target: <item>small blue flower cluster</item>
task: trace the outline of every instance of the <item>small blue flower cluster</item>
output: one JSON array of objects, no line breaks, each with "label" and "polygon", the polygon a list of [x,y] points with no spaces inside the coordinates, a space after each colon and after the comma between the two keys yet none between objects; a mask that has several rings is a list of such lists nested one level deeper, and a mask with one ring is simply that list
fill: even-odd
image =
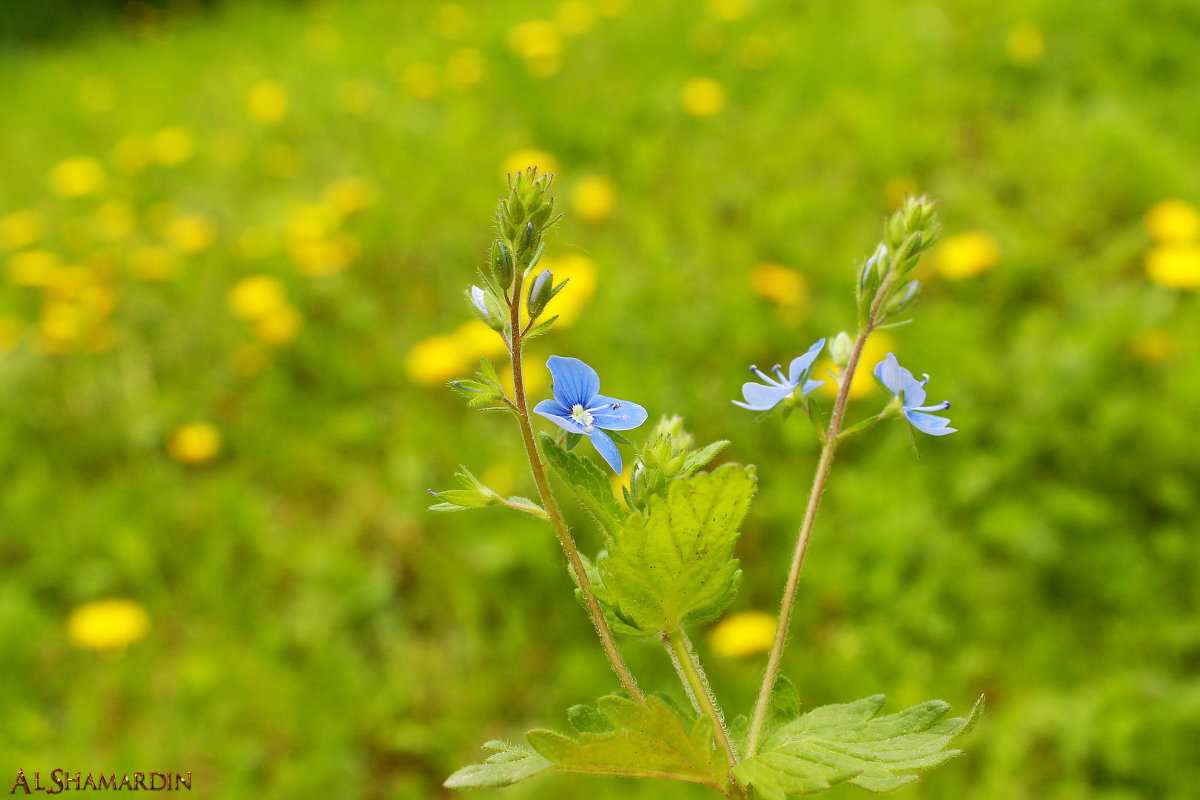
[{"label": "small blue flower cluster", "polygon": [[[551,356],[547,362],[553,381],[553,399],[541,400],[533,410],[568,432],[587,436],[597,451],[615,472],[620,473],[623,465],[621,454],[612,439],[604,431],[622,431],[636,428],[646,421],[649,413],[637,403],[601,395],[599,376],[595,370],[579,359]],[[742,386],[744,401],[733,400],[734,404],[752,411],[768,411],[790,397],[803,398],[825,382],[808,378],[809,374],[825,345],[825,339],[821,339],[790,363],[786,375],[779,364],[773,368],[774,378],[752,365],[751,370],[760,377],[761,383],[747,382]],[[927,375],[920,381],[899,364],[893,353],[889,354],[874,367],[874,375],[899,403],[900,411],[915,429],[930,435],[940,436],[955,432],[948,418],[930,413],[949,409],[949,401],[925,407]]]}]

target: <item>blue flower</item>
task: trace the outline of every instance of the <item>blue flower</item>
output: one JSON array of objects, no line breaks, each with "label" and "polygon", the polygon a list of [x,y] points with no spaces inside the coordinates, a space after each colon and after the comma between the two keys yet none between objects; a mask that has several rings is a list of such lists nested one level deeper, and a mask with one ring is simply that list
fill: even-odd
[{"label": "blue flower", "polygon": [[806,352],[792,360],[786,377],[778,364],[774,368],[777,378],[771,377],[752,365],[750,369],[759,376],[763,383],[746,382],[742,388],[745,402],[734,400],[734,404],[753,411],[766,411],[773,408],[803,385],[800,391],[801,396],[806,395],[824,383],[824,381],[806,380],[809,372],[826,343],[823,337]]},{"label": "blue flower", "polygon": [[874,369],[874,376],[900,400],[902,413],[915,428],[929,435],[940,436],[958,431],[948,426],[950,422],[948,418],[935,415],[927,412],[943,411],[951,406],[948,400],[936,405],[922,406],[926,399],[925,385],[929,382],[929,376],[925,374],[923,380],[917,381],[910,371],[900,366],[894,354],[888,353],[883,361],[879,362]]},{"label": "blue flower", "polygon": [[646,410],[638,404],[599,395],[600,382],[597,372],[579,359],[551,356],[547,362],[553,381],[553,398],[540,401],[533,410],[571,433],[586,435],[599,453],[615,472],[620,473],[622,469],[622,458],[614,442],[602,429],[618,431],[633,429],[645,422],[648,415]]}]

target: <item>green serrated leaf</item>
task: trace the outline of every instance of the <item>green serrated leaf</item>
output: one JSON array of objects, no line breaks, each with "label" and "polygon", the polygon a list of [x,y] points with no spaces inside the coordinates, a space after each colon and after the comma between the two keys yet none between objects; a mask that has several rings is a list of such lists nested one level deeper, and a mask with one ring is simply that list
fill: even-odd
[{"label": "green serrated leaf", "polygon": [[548,332],[554,323],[560,316],[556,314],[537,325],[522,336],[522,339],[527,340],[543,335]]},{"label": "green serrated leaf", "polygon": [[622,528],[613,536],[607,557],[597,562],[602,584],[593,593],[630,625],[646,633],[668,632],[717,617],[731,602],[742,579],[737,560],[732,557],[739,527],[746,514],[757,484],[753,468],[730,463],[711,473],[701,473],[671,482],[665,499],[657,496],[651,498],[645,515],[631,514]]},{"label": "green serrated leaf", "polygon": [[[643,632],[630,626],[616,614],[612,608],[602,603],[601,608],[611,630],[618,635],[639,638],[658,635]],[[581,552],[580,557],[591,585],[593,595],[597,595],[597,589],[602,594],[601,578],[594,562]],[[581,589],[572,570],[571,574],[575,587],[575,597],[582,607],[590,613]],[[599,557],[603,558],[606,554],[602,551]]]},{"label": "green serrated leaf", "polygon": [[626,516],[616,499],[609,478],[595,463],[580,455],[566,450],[547,434],[541,434],[542,452],[554,470],[574,491],[578,500],[595,518],[607,534],[611,534],[621,526]]},{"label": "green serrated leaf", "polygon": [[714,747],[711,725],[707,718],[684,720],[665,703],[656,697],[648,697],[645,705],[624,697],[608,696],[600,699],[596,707],[582,712],[579,706],[572,710],[572,720],[583,720],[583,729],[577,739],[550,730],[533,730],[526,735],[529,743],[536,752],[552,763],[555,771],[642,777],[659,777],[699,783],[723,792],[727,781],[725,760]]},{"label": "green serrated leaf", "polygon": [[570,451],[574,449],[583,438],[582,434],[572,433],[567,432],[565,435],[563,445],[565,450]]},{"label": "green serrated leaf", "polygon": [[771,730],[758,753],[735,766],[734,774],[744,786],[753,786],[765,800],[777,800],[820,791],[845,781],[873,791],[889,791],[916,780],[918,772],[939,765],[962,752],[948,747],[973,721],[982,707],[978,702],[968,718],[945,718],[950,706],[941,701],[929,701],[888,716],[876,717],[885,699],[881,694],[853,702],[821,707]]},{"label": "green serrated leaf", "polygon": [[444,783],[444,787],[456,789],[496,787],[508,786],[552,767],[552,762],[525,745],[517,745],[493,739],[482,746],[486,749],[497,751],[483,763],[467,766],[453,773]]}]

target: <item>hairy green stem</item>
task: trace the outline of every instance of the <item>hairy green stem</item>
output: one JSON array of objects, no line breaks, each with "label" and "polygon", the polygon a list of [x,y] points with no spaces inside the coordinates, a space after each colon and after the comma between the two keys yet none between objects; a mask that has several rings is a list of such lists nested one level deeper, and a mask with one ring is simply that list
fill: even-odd
[{"label": "hairy green stem", "polygon": [[775,635],[747,739],[746,758],[752,757],[757,751],[772,691],[777,680],[783,651],[785,646],[801,570],[821,499],[832,467],[852,383],[866,340],[876,327],[880,307],[890,288],[891,281],[887,280],[881,287],[867,316],[866,322],[857,335],[850,357],[842,374],[838,393],[825,437],[793,555],[784,591]]},{"label": "hairy green stem", "polygon": [[689,695],[701,712],[711,720],[716,740],[725,752],[729,769],[729,781],[740,796],[744,796],[744,792],[733,776],[732,771],[738,762],[725,726],[724,717],[685,632],[681,629],[674,632],[660,634],[660,639],[672,655],[677,668],[689,691]]},{"label": "hairy green stem", "polygon": [[613,634],[598,602],[590,590],[590,582],[576,544],[567,526],[551,490],[544,466],[536,446],[525,393],[522,365],[522,331],[520,321],[522,275],[519,270],[515,276],[510,313],[510,354],[513,377],[515,406],[524,445],[532,474],[549,521],[554,529],[587,605],[590,617],[613,668],[626,691],[635,700],[644,704],[645,698],[619,651]]}]

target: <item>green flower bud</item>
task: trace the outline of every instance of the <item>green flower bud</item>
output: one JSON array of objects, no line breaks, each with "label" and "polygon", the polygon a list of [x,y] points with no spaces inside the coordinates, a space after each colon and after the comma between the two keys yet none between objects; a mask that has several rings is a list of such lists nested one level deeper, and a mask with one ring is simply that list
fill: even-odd
[{"label": "green flower bud", "polygon": [[532,283],[528,293],[528,302],[527,306],[530,318],[533,319],[540,315],[553,295],[553,278],[551,270],[547,269],[539,273]]},{"label": "green flower bud", "polygon": [[512,284],[514,273],[514,267],[511,254],[505,243],[497,239],[493,244],[491,256],[491,262],[492,272],[499,286],[503,289],[508,289]]},{"label": "green flower bud", "polygon": [[840,370],[844,370],[848,363],[853,351],[853,340],[847,332],[843,331],[836,336],[831,347],[832,359],[836,367]]}]

